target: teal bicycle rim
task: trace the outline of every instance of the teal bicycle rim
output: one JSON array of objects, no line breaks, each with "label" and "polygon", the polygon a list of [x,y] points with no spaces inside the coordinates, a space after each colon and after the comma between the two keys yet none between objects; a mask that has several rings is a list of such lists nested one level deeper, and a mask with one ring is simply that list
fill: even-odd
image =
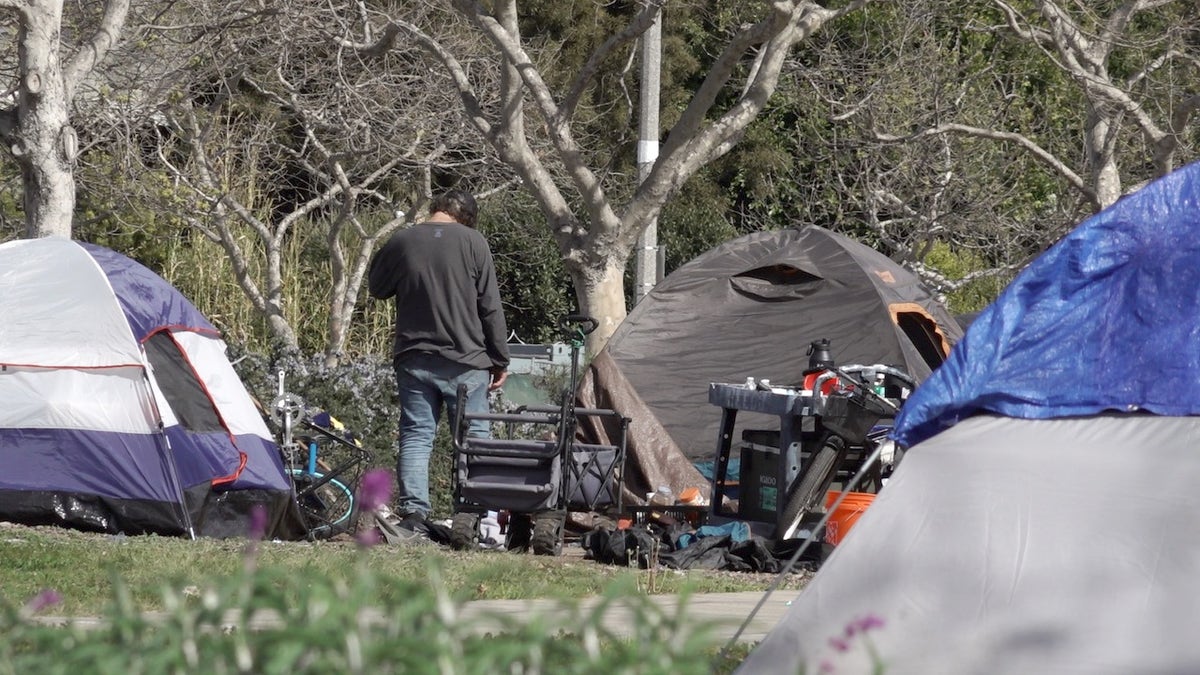
[{"label": "teal bicycle rim", "polygon": [[[311,512],[322,524],[309,523],[311,536],[319,536],[323,534],[334,534],[347,529],[354,507],[354,499],[353,492],[347,485],[336,479],[329,479],[312,494],[307,496],[319,501],[323,496],[315,493],[330,491],[334,494],[331,498],[332,504],[317,508],[307,504],[300,504],[307,517]],[[311,473],[303,469],[291,468],[290,473],[299,493],[304,486],[325,479],[324,474],[317,472]]]}]

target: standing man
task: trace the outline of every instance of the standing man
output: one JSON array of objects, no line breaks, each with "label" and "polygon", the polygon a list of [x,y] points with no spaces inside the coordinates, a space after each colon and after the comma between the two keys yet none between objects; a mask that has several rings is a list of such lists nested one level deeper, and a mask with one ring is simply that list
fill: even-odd
[{"label": "standing man", "polygon": [[[509,362],[506,321],[502,309],[492,255],[485,237],[474,229],[477,213],[476,201],[470,193],[453,189],[433,199],[429,220],[395,234],[372,258],[368,280],[369,294],[380,299],[396,298],[396,325],[393,355],[401,412],[398,464],[398,511],[402,519],[401,527],[420,534],[431,509],[429,494],[429,462],[443,405],[451,419],[455,418],[457,387],[466,383],[469,393],[465,412],[488,412],[488,392],[504,385]],[[490,428],[486,420],[471,421],[470,436],[487,436]]]}]

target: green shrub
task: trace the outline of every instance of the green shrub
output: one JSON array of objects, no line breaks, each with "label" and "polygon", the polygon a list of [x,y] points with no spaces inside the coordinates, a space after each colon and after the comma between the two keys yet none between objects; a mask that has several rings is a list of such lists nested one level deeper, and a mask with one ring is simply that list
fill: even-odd
[{"label": "green shrub", "polygon": [[[400,411],[395,390],[395,377],[390,359],[365,355],[330,366],[325,365],[322,354],[307,356],[288,350],[278,350],[270,354],[251,352],[243,345],[230,342],[228,352],[237,372],[251,393],[261,404],[269,421],[271,404],[278,394],[280,371],[285,375],[285,390],[300,397],[307,408],[327,411],[352,431],[369,453],[368,466],[395,469],[398,446],[398,427]],[[451,516],[451,474],[453,451],[447,422],[443,419],[437,432],[430,464],[430,498],[433,517],[442,518]],[[272,429],[278,434],[277,424]]]},{"label": "green shrub", "polygon": [[284,390],[300,397],[308,410],[326,410],[353,432],[370,454],[372,466],[393,466],[396,449],[399,409],[396,399],[394,375],[390,361],[381,357],[363,356],[327,367],[321,355],[306,356],[292,351],[280,349],[268,354],[247,351],[243,344],[229,343],[229,354],[240,377],[251,393],[262,405],[269,421],[271,404],[278,394],[280,371],[284,374]]}]

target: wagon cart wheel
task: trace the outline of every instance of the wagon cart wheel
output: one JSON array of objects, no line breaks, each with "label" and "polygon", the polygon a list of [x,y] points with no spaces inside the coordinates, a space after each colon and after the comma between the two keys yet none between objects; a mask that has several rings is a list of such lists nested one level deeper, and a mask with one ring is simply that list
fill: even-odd
[{"label": "wagon cart wheel", "polygon": [[789,539],[794,535],[803,517],[814,510],[824,497],[846,452],[846,444],[840,437],[830,434],[825,439],[820,450],[813,457],[808,467],[805,467],[799,484],[789,499],[779,523],[783,526],[782,532],[778,534],[778,539]]},{"label": "wagon cart wheel", "polygon": [[544,511],[535,515],[531,543],[532,549],[535,555],[543,555],[556,556],[561,554],[563,543],[563,536],[565,521],[565,513],[557,511]]},{"label": "wagon cart wheel", "polygon": [[461,551],[471,549],[478,543],[480,514],[464,512],[455,514],[452,519],[451,530],[449,537],[449,543],[452,549]]},{"label": "wagon cart wheel", "polygon": [[512,513],[509,517],[505,541],[505,549],[511,552],[524,553],[529,549],[532,536],[533,526],[531,515],[522,513]]}]

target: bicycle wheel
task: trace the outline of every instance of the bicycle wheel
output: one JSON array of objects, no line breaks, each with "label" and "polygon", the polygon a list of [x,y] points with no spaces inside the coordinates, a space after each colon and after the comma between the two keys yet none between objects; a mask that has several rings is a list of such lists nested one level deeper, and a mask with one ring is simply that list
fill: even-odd
[{"label": "bicycle wheel", "polygon": [[290,469],[298,505],[308,530],[308,538],[313,539],[328,538],[347,531],[351,526],[354,507],[353,491],[342,482],[319,473],[310,473],[302,469]]},{"label": "bicycle wheel", "polygon": [[811,460],[809,466],[805,468],[799,484],[789,499],[779,523],[783,524],[782,532],[777,534],[777,539],[789,539],[796,531],[803,517],[810,512],[821,502],[833,479],[838,466],[845,454],[846,446],[844,441],[836,435],[829,435],[823,442],[821,448]]}]

